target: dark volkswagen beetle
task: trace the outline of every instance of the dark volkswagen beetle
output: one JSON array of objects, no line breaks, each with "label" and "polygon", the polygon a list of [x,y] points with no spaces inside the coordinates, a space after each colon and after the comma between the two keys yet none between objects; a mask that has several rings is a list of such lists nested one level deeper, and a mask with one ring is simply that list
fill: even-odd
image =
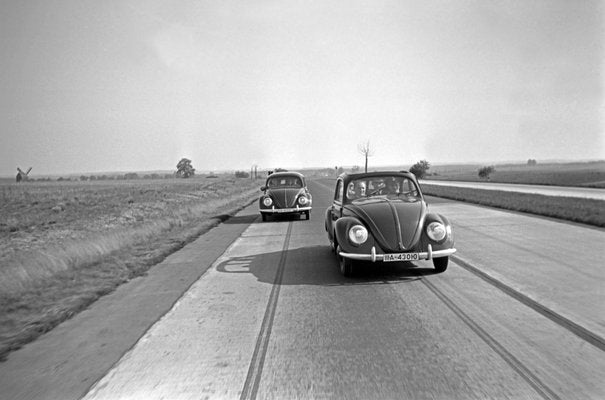
[{"label": "dark volkswagen beetle", "polygon": [[309,219],[312,206],[312,197],[306,186],[305,178],[302,174],[295,172],[277,172],[268,176],[266,183],[261,189],[264,193],[259,200],[259,208],[263,221],[266,221],[269,215],[280,214],[294,214],[305,215],[306,219]]},{"label": "dark volkswagen beetle", "polygon": [[337,177],[333,203],[326,211],[325,226],[332,247],[338,258],[341,272],[345,275],[352,275],[355,260],[382,262],[432,260],[436,272],[442,272],[447,269],[449,256],[455,252],[452,228],[448,220],[440,214],[430,213],[415,176],[406,170],[399,172],[377,172],[353,174],[343,174]]}]

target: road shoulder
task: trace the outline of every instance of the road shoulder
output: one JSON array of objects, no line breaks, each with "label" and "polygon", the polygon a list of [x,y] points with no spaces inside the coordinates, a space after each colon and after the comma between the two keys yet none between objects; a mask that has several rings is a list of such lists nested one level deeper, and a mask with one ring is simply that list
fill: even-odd
[{"label": "road shoulder", "polygon": [[171,309],[174,304],[248,226],[257,217],[255,203],[225,222],[214,228],[149,270],[147,276],[137,278],[121,286],[114,292],[100,299],[87,309],[63,323],[37,340],[10,354],[5,362],[0,363],[0,384],[2,395],[12,399],[78,399],[120,359],[158,319]]}]

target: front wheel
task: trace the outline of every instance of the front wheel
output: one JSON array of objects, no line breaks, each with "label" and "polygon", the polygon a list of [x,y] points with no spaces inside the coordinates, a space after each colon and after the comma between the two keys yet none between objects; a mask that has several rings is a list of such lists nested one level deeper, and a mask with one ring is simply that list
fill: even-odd
[{"label": "front wheel", "polygon": [[339,245],[336,249],[336,253],[339,263],[339,268],[342,275],[348,277],[352,276],[354,271],[353,261],[350,259],[343,257],[342,258],[339,254],[341,250],[340,246]]},{"label": "front wheel", "polygon": [[306,211],[305,214],[305,219],[308,220],[310,219],[310,211]]},{"label": "front wheel", "polygon": [[433,258],[433,264],[436,272],[439,273],[445,272],[448,266],[449,258],[450,257],[440,257],[438,258]]}]

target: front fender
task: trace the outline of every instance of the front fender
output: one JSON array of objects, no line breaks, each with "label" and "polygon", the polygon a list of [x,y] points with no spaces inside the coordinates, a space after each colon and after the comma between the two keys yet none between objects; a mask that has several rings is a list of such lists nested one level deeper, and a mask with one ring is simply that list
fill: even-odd
[{"label": "front fender", "polygon": [[355,253],[370,254],[372,246],[375,246],[375,241],[370,231],[368,229],[368,240],[364,243],[360,245],[356,245],[351,242],[348,237],[348,233],[351,226],[356,225],[362,225],[366,227],[358,218],[352,217],[341,217],[334,224],[334,232],[336,243],[340,246],[342,251],[348,253]]},{"label": "front fender", "polygon": [[[440,250],[449,249],[454,247],[454,238],[452,225],[446,217],[440,214],[433,213],[429,213],[426,217],[423,225],[421,240],[423,249],[427,248],[429,243],[432,246],[433,250]],[[442,241],[436,242],[429,238],[426,232],[426,227],[432,222],[441,222],[445,226],[448,233]]]}]

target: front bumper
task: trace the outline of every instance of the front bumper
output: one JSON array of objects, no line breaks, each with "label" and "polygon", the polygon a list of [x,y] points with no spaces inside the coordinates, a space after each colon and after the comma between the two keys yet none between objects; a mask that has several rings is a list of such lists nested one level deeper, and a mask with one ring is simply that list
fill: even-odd
[{"label": "front bumper", "polygon": [[[385,254],[376,254],[376,248],[373,246],[370,254],[349,253],[343,252],[339,252],[340,257],[348,258],[354,260],[372,261],[373,262],[380,261],[384,261]],[[446,257],[456,252],[455,248],[433,251],[430,243],[426,252],[418,252],[418,260],[431,260],[434,258]]]},{"label": "front bumper", "polygon": [[311,211],[312,207],[297,207],[299,206],[292,208],[277,208],[273,207],[269,209],[260,209],[261,214],[262,213],[272,214],[293,213],[299,213],[309,211]]}]

